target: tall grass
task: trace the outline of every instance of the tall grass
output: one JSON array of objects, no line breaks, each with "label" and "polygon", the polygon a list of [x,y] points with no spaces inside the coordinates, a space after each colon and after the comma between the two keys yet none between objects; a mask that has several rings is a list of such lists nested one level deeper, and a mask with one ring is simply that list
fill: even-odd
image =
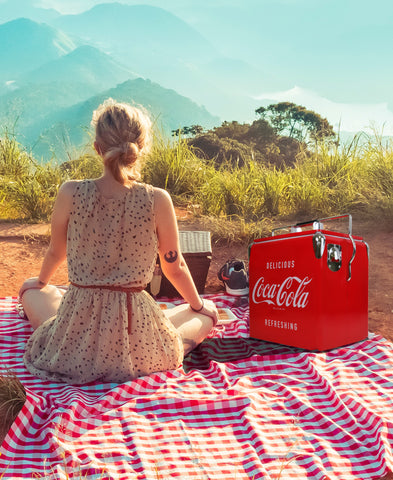
[{"label": "tall grass", "polygon": [[50,217],[58,190],[63,182],[70,179],[93,178],[100,175],[102,171],[102,162],[98,160],[98,157],[85,155],[76,160],[60,164],[54,159],[48,163],[40,163],[19,144],[14,135],[7,131],[0,139],[0,218],[7,219],[20,219],[26,221],[47,221]]},{"label": "tall grass", "polygon": [[143,180],[146,182],[167,190],[180,201],[186,202],[193,198],[195,194],[209,178],[215,167],[207,164],[197,157],[195,150],[187,145],[186,140],[180,137],[174,142],[157,135],[151,152],[145,161],[142,172]]},{"label": "tall grass", "polygon": [[59,166],[48,164],[44,165],[34,164],[30,173],[24,177],[10,178],[6,184],[6,190],[8,194],[9,207],[22,218],[29,220],[36,221],[47,220],[50,216],[57,193],[60,186],[67,177],[64,175]]},{"label": "tall grass", "polygon": [[364,166],[367,188],[364,193],[367,204],[374,207],[369,209],[369,214],[379,217],[393,225],[393,147],[392,142],[383,143],[381,136],[376,136],[374,143],[370,138],[367,145],[367,160]]},{"label": "tall grass", "polygon": [[279,214],[284,203],[287,186],[287,174],[278,170],[270,169],[263,165],[251,161],[242,167],[235,167],[229,164],[221,165],[220,170],[213,170],[207,180],[196,193],[196,199],[202,205],[202,209],[205,214],[234,218],[238,217],[248,221],[257,221],[265,217]]},{"label": "tall grass", "polygon": [[322,144],[309,156],[297,163],[290,173],[290,183],[288,199],[289,203],[289,210],[293,213],[299,215],[321,215],[335,214],[356,208],[362,197],[362,192],[364,188],[364,175],[362,171],[363,159],[357,155],[356,143],[349,148],[342,148]]},{"label": "tall grass", "polygon": [[3,136],[0,139],[0,177],[9,176],[13,178],[23,177],[30,172],[31,158],[21,147],[15,139],[15,135],[6,129]]},{"label": "tall grass", "polygon": [[[383,221],[389,222],[393,220],[393,146],[376,136],[361,143],[358,136],[351,144],[339,147],[325,144],[317,145],[310,154],[302,156],[292,168],[278,169],[250,160],[240,167],[227,163],[215,168],[214,159],[207,161],[199,158],[198,153],[181,138],[174,140],[156,138],[152,152],[146,160],[142,171],[143,181],[168,190],[178,205],[198,205],[198,212],[212,224],[214,218],[220,229],[225,230],[232,222],[239,231],[242,239],[264,229],[267,218],[279,221],[284,217],[293,217],[299,220],[338,214],[359,212],[363,215],[378,216]],[[70,178],[90,178],[99,176],[102,171],[101,161],[95,156],[85,155],[76,160],[59,165],[55,162],[41,164],[25,151],[10,134],[5,134],[0,143],[0,217],[39,221],[48,219],[58,189],[62,182]]]}]

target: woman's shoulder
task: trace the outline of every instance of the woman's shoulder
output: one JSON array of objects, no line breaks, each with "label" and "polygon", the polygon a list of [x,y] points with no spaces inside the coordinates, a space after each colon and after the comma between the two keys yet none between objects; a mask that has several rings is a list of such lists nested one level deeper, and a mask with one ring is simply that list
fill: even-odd
[{"label": "woman's shoulder", "polygon": [[153,186],[153,185],[141,182],[137,182],[136,184],[139,188],[143,189],[149,193],[154,199],[154,203],[159,202],[168,202],[171,198],[169,193],[165,190],[161,188]]},{"label": "woman's shoulder", "polygon": [[64,196],[73,196],[77,188],[88,182],[85,180],[69,180],[65,182],[60,186],[58,194]]},{"label": "woman's shoulder", "polygon": [[77,186],[80,182],[81,181],[75,180],[70,180],[65,182],[60,186],[58,194],[61,195],[66,196],[71,195],[74,193]]},{"label": "woman's shoulder", "polygon": [[154,211],[157,218],[165,218],[173,213],[174,209],[172,199],[169,193],[165,190],[157,187],[153,187],[154,191],[153,196],[154,194]]},{"label": "woman's shoulder", "polygon": [[73,198],[76,193],[78,189],[82,188],[84,186],[89,187],[89,185],[93,184],[92,181],[88,180],[71,180],[64,182],[60,187],[58,192],[58,196],[64,199],[69,199]]},{"label": "woman's shoulder", "polygon": [[168,204],[168,202],[171,202],[171,197],[169,193],[164,189],[157,187],[152,187],[152,191],[154,196],[154,199],[155,203],[163,203]]}]

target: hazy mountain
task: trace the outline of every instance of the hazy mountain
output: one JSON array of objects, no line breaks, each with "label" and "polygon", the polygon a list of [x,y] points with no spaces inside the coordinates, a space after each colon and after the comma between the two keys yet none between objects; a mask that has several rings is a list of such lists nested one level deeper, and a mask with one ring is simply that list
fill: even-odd
[{"label": "hazy mountain", "polygon": [[[388,101],[393,102],[393,94],[390,82],[393,72],[391,53],[393,45],[392,25],[393,21],[393,3],[389,0],[379,0],[374,3],[356,0],[332,0],[325,2],[310,0],[231,0],[220,1],[202,0],[198,2],[167,0],[164,7],[170,11],[175,11],[183,20],[187,21],[225,55],[241,59],[265,71],[273,72],[279,81],[273,88],[262,85],[260,92],[287,90],[296,85],[313,90],[335,102],[364,104]],[[160,0],[139,0],[150,3],[160,3]]]},{"label": "hazy mountain", "polygon": [[0,96],[0,136],[4,128],[12,130],[17,134],[20,141],[27,146],[33,145],[41,133],[41,128],[48,128],[48,123],[41,124],[44,118],[57,112],[61,109],[69,107],[77,103],[87,99],[94,93],[88,84],[83,84],[76,81],[74,83],[68,82],[56,82],[37,84],[28,84],[21,87],[4,95]]},{"label": "hazy mountain", "polygon": [[58,11],[52,8],[42,8],[34,6],[30,0],[8,0],[0,3],[0,23],[4,23],[21,17],[21,16],[40,22],[49,22],[61,14]]},{"label": "hazy mountain", "polygon": [[14,80],[19,76],[49,61],[57,59],[63,55],[68,53],[75,48],[75,44],[68,36],[56,29],[45,24],[39,24],[28,19],[20,18],[0,25],[0,63],[1,67],[0,72],[0,83]]},{"label": "hazy mountain", "polygon": [[217,55],[215,48],[201,35],[186,23],[164,9],[145,5],[127,5],[119,3],[111,3],[109,4],[101,4],[83,13],[76,15],[66,15],[54,20],[54,25],[66,32],[82,39],[87,43],[93,43],[109,50],[111,54],[116,55],[120,54],[122,59],[126,58],[131,62],[137,60],[150,69],[151,57],[159,59],[161,55],[173,61],[187,59],[192,62],[213,58]]},{"label": "hazy mountain", "polygon": [[[226,120],[249,121],[253,102],[249,97],[291,91],[295,85],[315,92],[334,103],[339,116],[341,105],[354,105],[353,117],[362,117],[364,124],[374,120],[381,125],[387,123],[392,131],[390,116],[380,115],[380,104],[387,104],[392,112],[393,96],[390,82],[393,72],[393,64],[390,60],[392,45],[393,3],[389,0],[380,0],[374,5],[354,0],[319,2],[308,0],[166,0],[118,0],[130,5],[108,4],[90,8],[100,0],[44,0],[0,0],[0,22],[20,15],[44,22],[53,21],[53,25],[68,29],[75,43],[94,45],[117,59],[132,71],[192,98]],[[85,12],[56,19],[57,12],[31,7],[33,3],[61,8],[63,12]],[[369,111],[375,107],[376,112],[369,116]]]},{"label": "hazy mountain", "polygon": [[48,157],[53,150],[59,159],[66,160],[69,149],[73,150],[90,143],[88,132],[93,111],[108,97],[145,107],[150,113],[156,128],[164,134],[169,136],[171,131],[186,125],[199,124],[206,128],[210,128],[221,123],[219,118],[213,116],[204,108],[198,105],[189,99],[178,94],[174,90],[166,89],[157,84],[145,79],[139,78],[134,80],[130,80],[78,104],[66,109],[59,110],[37,122],[35,127],[38,131],[43,132],[37,142],[30,140],[30,145],[34,145],[33,152],[38,156]]},{"label": "hazy mountain", "polygon": [[241,117],[249,115],[251,99],[246,96],[264,87],[268,89],[267,76],[241,61],[233,61],[229,58],[223,58],[218,50],[191,26],[173,14],[161,8],[144,5],[127,5],[116,3],[99,5],[81,14],[63,16],[56,19],[54,25],[80,41],[93,44],[108,53],[145,78],[149,78],[167,88],[173,88],[181,94],[192,98],[199,103],[208,106],[209,110],[223,118],[227,118],[237,114]]},{"label": "hazy mountain", "polygon": [[[12,90],[0,96],[0,124],[5,125],[10,129],[16,123],[15,130],[22,136],[22,140],[32,144],[40,134],[42,118],[55,113],[60,109],[66,108],[85,100],[100,92],[117,85],[129,79],[136,78],[134,74],[114,61],[111,57],[90,46],[84,46],[76,49],[70,53],[50,62],[46,63],[39,68],[17,78]],[[45,123],[45,128],[49,127]]]},{"label": "hazy mountain", "polygon": [[[0,26],[0,43],[5,44],[6,48],[0,51],[0,59],[2,63],[3,89],[0,93],[0,125],[14,131],[21,143],[32,149],[34,153],[47,159],[54,153],[58,158],[65,159],[70,146],[77,149],[88,141],[88,132],[92,111],[109,96],[118,100],[132,102],[144,105],[151,113],[159,129],[169,136],[171,131],[185,125],[196,124],[209,128],[220,123],[219,119],[213,116],[203,107],[198,105],[190,99],[151,81],[139,78],[127,67],[118,62],[116,58],[90,45],[75,46],[80,43],[79,39],[72,40],[60,30],[25,19],[17,19]],[[4,87],[11,79],[13,84]],[[156,8],[161,19],[161,10]]]},{"label": "hazy mountain", "polygon": [[[72,44],[72,49],[78,46],[94,46],[111,57],[114,63],[119,62],[125,70],[135,72],[138,76],[150,79],[165,87],[174,89],[182,95],[189,97],[223,119],[252,120],[256,104],[251,95],[278,85],[278,80],[243,61],[222,56],[218,50],[192,27],[175,15],[161,8],[142,5],[128,5],[114,3],[99,5],[81,14],[59,16],[52,21],[56,29],[51,32],[67,38]],[[90,71],[96,72],[94,65],[98,52],[92,53],[92,60],[88,59],[88,49],[63,58],[46,55],[45,59],[37,54],[52,44],[54,40],[48,39],[41,48],[37,39],[46,25],[31,24],[25,29],[21,19],[9,23],[10,30],[13,25],[15,32],[10,55],[14,60],[16,68],[8,68],[10,59],[5,59],[3,64],[8,66],[3,70],[10,73],[4,78],[0,76],[0,93],[6,93],[3,83],[18,80],[17,73],[25,74],[19,83],[8,83],[8,91],[27,81],[30,75],[33,82],[57,80],[63,83],[71,77],[73,84],[82,77],[84,86],[96,79],[92,94],[95,93],[101,77],[110,80],[109,71],[104,68],[99,75],[91,75]],[[15,55],[11,51],[21,48],[27,43],[31,45],[29,55],[30,61],[25,64],[20,55]],[[104,82],[103,88],[116,85],[119,81],[114,74],[112,85]],[[84,52],[85,69],[78,61],[78,54],[81,58]],[[109,70],[117,71],[120,66],[113,65]],[[120,79],[133,78],[132,74]],[[20,73],[23,64],[27,66]]]},{"label": "hazy mountain", "polygon": [[41,83],[60,82],[64,83],[68,82],[73,84],[78,83],[88,86],[90,90],[90,95],[109,88],[128,79],[137,78],[135,74],[114,60],[110,56],[91,46],[86,45],[77,48],[68,54],[57,59],[47,63],[19,78],[18,83],[23,85],[29,83]]}]

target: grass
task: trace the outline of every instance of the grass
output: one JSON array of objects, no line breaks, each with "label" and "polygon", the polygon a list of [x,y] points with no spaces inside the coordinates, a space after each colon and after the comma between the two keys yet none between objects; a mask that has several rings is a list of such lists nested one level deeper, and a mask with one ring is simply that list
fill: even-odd
[{"label": "grass", "polygon": [[[241,167],[225,164],[215,167],[214,159],[207,161],[198,157],[198,151],[191,148],[182,137],[172,140],[157,137],[150,155],[145,161],[142,172],[142,180],[168,190],[178,206],[191,206],[217,234],[221,231],[223,240],[229,242],[242,241],[264,232],[269,221],[292,217],[299,221],[320,216],[324,217],[348,212],[373,217],[377,215],[382,221],[391,222],[393,218],[393,147],[376,135],[361,143],[358,136],[352,143],[340,147],[323,144],[319,145],[308,155],[302,155],[292,168],[277,169],[250,159]],[[62,164],[55,161],[45,164],[38,162],[15,139],[9,132],[5,132],[0,143],[0,218],[33,222],[48,221],[59,186],[68,179],[94,178],[102,173],[101,159],[94,155],[84,155]]]},{"label": "grass", "polygon": [[1,418],[0,427],[0,444],[1,444],[18,414],[22,408],[26,400],[26,393],[24,387],[15,375],[11,372],[7,372],[7,373],[0,375],[0,420]]},{"label": "grass", "polygon": [[15,218],[30,221],[41,221],[49,218],[58,189],[67,177],[61,167],[53,162],[46,164],[40,164],[23,148],[9,132],[5,132],[0,144],[0,218]]}]

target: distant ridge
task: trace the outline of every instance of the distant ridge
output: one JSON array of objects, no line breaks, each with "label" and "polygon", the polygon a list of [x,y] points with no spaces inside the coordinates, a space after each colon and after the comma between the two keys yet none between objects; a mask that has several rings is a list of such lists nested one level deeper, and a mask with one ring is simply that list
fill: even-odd
[{"label": "distant ridge", "polygon": [[148,79],[138,78],[123,83],[114,88],[109,89],[71,107],[60,110],[42,119],[39,125],[34,126],[42,132],[32,151],[38,156],[48,157],[49,145],[61,161],[67,159],[67,148],[78,149],[90,143],[89,133],[92,113],[105,99],[111,97],[118,101],[122,101],[142,106],[147,109],[151,116],[156,129],[165,135],[170,136],[171,131],[186,125],[199,124],[206,128],[212,128],[220,123],[220,119],[210,114],[205,108],[198,105],[188,98],[180,95],[173,90],[164,88]]},{"label": "distant ridge", "polygon": [[52,27],[45,24],[40,24],[25,18],[20,18],[0,25],[0,66],[0,82],[13,80],[20,75],[36,68],[49,61],[54,60],[70,52],[75,49],[75,44],[67,35]]},{"label": "distant ridge", "polygon": [[43,8],[32,5],[30,0],[6,0],[1,3],[0,14],[0,23],[4,23],[21,17],[21,13],[26,18],[36,21],[49,23],[57,17],[61,15],[58,11],[52,8]]},{"label": "distant ridge", "polygon": [[20,84],[35,83],[47,83],[55,81],[66,82],[76,82],[89,85],[93,91],[92,93],[109,88],[126,80],[135,78],[138,76],[114,60],[108,55],[94,47],[86,45],[77,48],[66,55],[51,61],[28,73],[19,79]]},{"label": "distant ridge", "polygon": [[215,57],[217,53],[213,45],[191,26],[173,14],[162,8],[145,5],[128,5],[120,3],[104,3],[95,6],[89,10],[79,14],[71,15],[64,15],[54,20],[53,24],[69,34],[73,34],[89,43],[99,44],[101,48],[105,50],[105,45],[111,49],[111,53],[122,52],[122,56],[127,53],[130,60],[136,55],[149,59],[152,55],[163,54],[167,58],[187,58],[192,61]]},{"label": "distant ridge", "polygon": [[[142,77],[138,69],[136,74],[131,68],[92,44],[84,44],[76,37],[71,37],[54,27],[22,18],[0,25],[0,43],[7,47],[0,50],[0,57],[3,67],[0,72],[0,112],[0,128],[12,129],[22,143],[36,155],[47,160],[54,155],[61,160],[68,158],[67,148],[75,150],[89,142],[88,133],[92,112],[105,99],[110,96],[118,100],[141,104],[149,110],[159,130],[166,135],[170,135],[172,130],[186,125],[197,124],[207,128],[220,124],[220,119],[212,115],[203,107],[171,88],[166,87]],[[161,18],[167,14],[159,8],[151,10]],[[169,22],[183,23],[168,13]],[[167,64],[165,71],[172,70]],[[118,9],[123,10],[123,6],[117,5]],[[166,59],[160,59],[164,64]]]},{"label": "distant ridge", "polygon": [[161,8],[145,5],[128,5],[114,3],[112,4],[100,4],[81,14],[62,16],[55,20],[54,25],[82,42],[92,44],[109,54],[128,68],[145,78],[149,78],[167,88],[172,88],[181,94],[192,98],[199,103],[208,105],[212,112],[219,111],[218,105],[230,105],[229,99],[214,101],[220,96],[221,86],[225,83],[223,78],[213,82],[207,65],[221,55],[210,42],[191,26],[173,14]]}]

